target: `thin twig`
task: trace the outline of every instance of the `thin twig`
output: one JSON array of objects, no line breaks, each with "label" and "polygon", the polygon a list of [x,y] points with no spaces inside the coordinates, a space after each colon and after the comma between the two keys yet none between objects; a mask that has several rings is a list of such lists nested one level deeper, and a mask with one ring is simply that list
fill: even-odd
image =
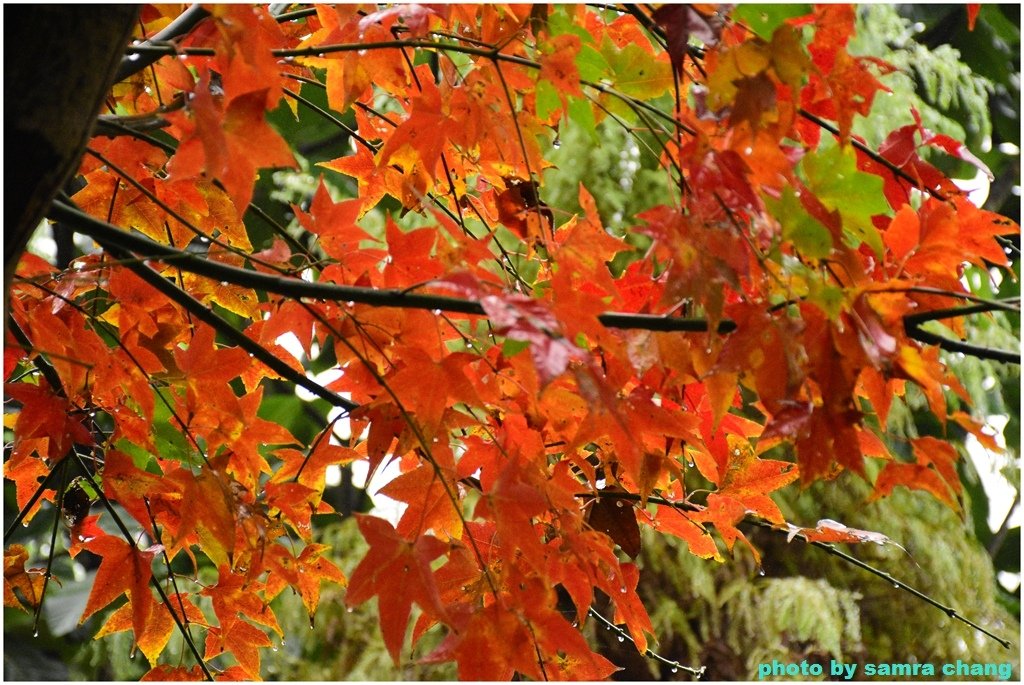
[{"label": "thin twig", "polygon": [[[804,534],[798,532],[795,536],[805,542],[885,580],[897,589],[903,590],[942,611],[949,616],[990,637],[1006,648],[1010,648],[1010,641],[994,634],[965,617],[955,609],[941,603],[892,575],[837,549],[834,545],[808,539]],[[580,493],[575,496],[582,498],[607,498],[640,502],[644,501],[639,494],[624,492],[599,490],[595,492]],[[699,512],[703,510],[702,506],[689,502],[672,501],[658,496],[648,496],[645,501],[652,504],[668,506],[682,511]],[[788,537],[791,533],[788,527],[781,527],[768,521],[748,515],[743,521]]]},{"label": "thin twig", "polygon": [[[205,663],[182,620],[178,617],[160,583],[155,576],[150,576],[150,584],[157,590],[162,602],[171,616],[207,680],[213,682],[214,678]],[[137,544],[133,536],[101,488],[96,482],[82,458],[77,452],[73,452],[74,457],[78,462],[86,478],[95,492],[99,495],[100,499],[124,538],[133,548],[137,548]]]}]

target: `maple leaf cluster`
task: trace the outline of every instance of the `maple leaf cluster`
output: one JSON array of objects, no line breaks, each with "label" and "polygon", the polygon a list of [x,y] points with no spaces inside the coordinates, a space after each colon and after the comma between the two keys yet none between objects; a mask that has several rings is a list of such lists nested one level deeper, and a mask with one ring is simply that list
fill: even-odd
[{"label": "maple leaf cluster", "polygon": [[[4,372],[14,442],[3,469],[27,520],[49,502],[60,508],[69,477],[83,473],[106,504],[71,523],[71,551],[101,557],[83,620],[127,596],[99,632],[131,631],[158,679],[210,677],[207,662],[229,652],[235,663],[217,677],[259,678],[261,650],[283,634],[270,602],[290,587],[313,616],[323,581],[345,584],[337,551],[316,542],[313,516],[333,511],[323,498],[328,469],[363,460],[371,474],[392,463],[400,472],[380,493],[406,505],[396,523],[361,514],[357,524],[370,549],[347,578],[350,606],[377,597],[383,641],[397,663],[412,623],[412,643],[439,625],[445,637],[427,661],[455,661],[462,679],[605,679],[617,669],[583,637],[593,606],[603,605],[644,654],[655,632],[637,589],[641,526],[678,538],[698,557],[721,560],[744,535],[739,524],[750,516],[811,540],[856,542],[881,539],[837,524],[811,529],[788,524],[770,494],[800,479],[804,484],[849,470],[868,478],[867,459],[885,462],[875,483],[877,497],[903,486],[925,490],[955,509],[960,505],[955,449],[930,437],[913,441],[913,464],[893,457],[882,439],[890,405],[910,384],[921,388],[933,413],[991,441],[972,417],[946,411],[946,391],[968,398],[933,347],[914,338],[904,319],[970,296],[962,280],[964,265],[1010,266],[995,237],[1018,231],[1012,222],[974,206],[922,153],[927,148],[982,166],[964,146],[917,123],[895,130],[875,153],[852,134],[854,120],[868,114],[890,66],[846,51],[855,24],[853,7],[829,4],[783,23],[764,38],[709,6],[613,12],[578,6],[323,6],[275,18],[265,7],[217,6],[165,56],[113,88],[110,104],[123,117],[158,116],[158,134],[94,138],[80,170],[81,187],[63,213],[104,247],[61,270],[26,254],[13,285]],[[594,197],[581,185],[574,215],[543,203],[544,176],[557,129],[568,121],[650,129],[672,193],[619,236],[604,227]],[[354,148],[321,166],[352,180],[355,196],[337,201],[324,179],[273,243],[256,246],[246,218],[261,169],[297,167],[296,149],[267,120],[283,102],[302,120],[307,89],[323,89],[331,116]],[[310,445],[259,412],[272,381],[310,386],[350,420],[353,438],[339,442],[328,416]],[[5,604],[37,608],[43,587],[24,546],[5,551]],[[174,631],[190,625],[206,634],[196,669],[157,662]],[[195,593],[167,572],[185,563],[216,568],[216,581]],[[319,355],[334,360],[337,379],[319,386],[305,372]],[[141,16],[146,38],[173,20],[165,7],[146,7]],[[412,230],[385,209],[423,217]]]}]

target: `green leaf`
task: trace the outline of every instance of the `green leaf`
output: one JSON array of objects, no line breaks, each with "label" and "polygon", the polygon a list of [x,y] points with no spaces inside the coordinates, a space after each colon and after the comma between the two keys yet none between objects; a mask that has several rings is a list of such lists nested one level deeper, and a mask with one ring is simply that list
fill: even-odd
[{"label": "green leaf", "polygon": [[884,252],[880,234],[871,221],[872,216],[886,213],[890,209],[883,193],[883,182],[880,177],[857,170],[854,148],[833,146],[803,157],[802,165],[809,187],[827,209],[839,212],[844,230],[853,248],[864,242],[881,258]]},{"label": "green leaf", "polygon": [[503,341],[502,348],[502,353],[504,357],[508,358],[520,353],[529,348],[531,342],[524,340],[508,339],[508,338]]},{"label": "green leaf", "polygon": [[550,114],[561,106],[561,102],[558,93],[555,88],[549,81],[543,80],[537,80],[535,95],[536,99],[536,112],[539,119],[546,120]]},{"label": "green leaf", "polygon": [[596,144],[601,142],[597,132],[597,127],[591,103],[587,100],[583,98],[570,98],[568,109],[568,116],[570,120]]},{"label": "green leaf", "polygon": [[611,68],[604,56],[590,45],[583,44],[577,54],[575,62],[580,75],[581,80],[598,81],[608,74]]},{"label": "green leaf", "polygon": [[788,19],[812,13],[812,4],[796,3],[798,4],[740,4],[732,14],[731,18],[735,21],[741,22],[750,28],[760,37],[766,40],[770,40],[775,29]]},{"label": "green leaf", "polygon": [[821,259],[827,257],[833,247],[832,238],[827,228],[814,218],[804,209],[791,187],[785,187],[780,200],[764,199],[768,209],[782,225],[784,239],[791,242],[803,256],[814,259]]},{"label": "green leaf", "polygon": [[621,50],[617,49],[610,39],[606,39],[601,47],[601,53],[606,59],[611,70],[610,79],[617,91],[644,100],[652,100],[669,92],[674,87],[671,65],[666,61],[657,61],[653,55],[636,44],[630,44]]}]

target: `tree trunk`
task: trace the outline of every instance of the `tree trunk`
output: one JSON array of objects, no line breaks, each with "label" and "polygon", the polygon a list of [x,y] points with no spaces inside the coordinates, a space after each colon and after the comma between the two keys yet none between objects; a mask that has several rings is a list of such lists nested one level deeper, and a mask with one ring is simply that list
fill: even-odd
[{"label": "tree trunk", "polygon": [[4,246],[4,312],[12,274],[32,232],[44,216],[57,192],[77,169],[94,124],[121,60],[138,16],[137,5],[5,5],[4,83],[6,196]]}]

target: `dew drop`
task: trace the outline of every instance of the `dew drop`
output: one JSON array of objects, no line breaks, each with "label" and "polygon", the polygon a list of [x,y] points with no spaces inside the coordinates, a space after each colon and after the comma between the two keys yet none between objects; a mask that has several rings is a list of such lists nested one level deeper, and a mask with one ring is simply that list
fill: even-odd
[{"label": "dew drop", "polygon": [[617,500],[615,503],[617,507],[621,508],[625,505],[624,504],[621,500]]},{"label": "dew drop", "polygon": [[200,236],[200,242],[205,244],[210,242],[210,239],[206,236]]},{"label": "dew drop", "polygon": [[279,651],[279,647],[276,645],[272,645],[272,650],[273,652],[277,652]]},{"label": "dew drop", "polygon": [[221,281],[220,283],[221,287],[226,287],[229,285],[227,281]]},{"label": "dew drop", "polygon": [[752,147],[749,147],[749,146],[745,148],[744,153],[746,155],[751,155],[753,151]]},{"label": "dew drop", "polygon": [[349,606],[346,610],[346,613],[350,613],[348,614],[354,613],[354,608],[350,607]]},{"label": "dew drop", "polygon": [[355,302],[353,301],[349,301],[346,303],[349,308],[350,306],[350,308],[355,306]]},{"label": "dew drop", "polygon": [[900,589],[901,587],[901,586],[898,582],[894,582],[892,586],[896,589]]},{"label": "dew drop", "polygon": [[33,633],[33,637],[36,638],[38,638],[39,634],[39,630],[37,628]]},{"label": "dew drop", "polygon": [[22,523],[23,527],[27,528],[29,525],[29,523],[27,521]]},{"label": "dew drop", "polygon": [[280,641],[280,644],[282,647],[285,646],[286,642],[285,638],[282,637]]},{"label": "dew drop", "polygon": [[758,575],[763,577],[765,576],[765,572],[763,568],[759,567],[758,570]]},{"label": "dew drop", "polygon": [[621,586],[620,588],[620,592],[624,594],[628,592],[627,587],[625,586]]},{"label": "dew drop", "polygon": [[624,636],[620,635],[617,638],[620,643],[624,642],[625,640]]},{"label": "dew drop", "polygon": [[442,313],[441,309],[438,309],[436,308],[432,310],[432,314],[435,316],[440,316]]},{"label": "dew drop", "polygon": [[672,667],[671,669],[671,673],[675,674],[678,673],[678,667]]}]

